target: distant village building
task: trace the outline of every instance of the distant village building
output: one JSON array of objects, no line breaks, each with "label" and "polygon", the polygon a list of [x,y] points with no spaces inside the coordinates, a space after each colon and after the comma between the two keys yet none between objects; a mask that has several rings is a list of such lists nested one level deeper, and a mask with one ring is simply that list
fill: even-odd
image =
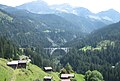
[{"label": "distant village building", "polygon": [[12,61],[7,63],[7,65],[13,68],[13,69],[20,68],[26,68],[27,62],[27,60],[19,60],[15,61]]},{"label": "distant village building", "polygon": [[52,67],[44,67],[44,71],[46,72],[50,72],[53,71]]},{"label": "distant village building", "polygon": [[76,76],[73,74],[62,74],[60,75],[61,81],[71,81],[70,78],[74,78]]},{"label": "distant village building", "polygon": [[8,62],[7,65],[8,66],[13,67],[11,68],[16,69],[18,65],[18,61],[10,61],[12,62]]},{"label": "distant village building", "polygon": [[69,74],[69,76],[68,74],[69,78],[75,78],[75,74]]},{"label": "distant village building", "polygon": [[61,74],[60,78],[62,79],[66,79],[73,78],[76,76],[73,74]]},{"label": "distant village building", "polygon": [[44,79],[44,81],[52,81],[52,77],[50,76],[45,76]]},{"label": "distant village building", "polygon": [[18,63],[18,68],[26,68],[27,62],[27,60],[19,60]]}]

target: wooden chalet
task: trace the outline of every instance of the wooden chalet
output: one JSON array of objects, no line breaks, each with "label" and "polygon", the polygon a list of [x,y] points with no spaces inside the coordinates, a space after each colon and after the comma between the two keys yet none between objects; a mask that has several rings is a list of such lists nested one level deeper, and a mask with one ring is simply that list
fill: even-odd
[{"label": "wooden chalet", "polygon": [[11,68],[16,69],[18,66],[18,61],[10,61],[12,62],[8,62],[7,65],[8,66],[13,67]]},{"label": "wooden chalet", "polygon": [[44,67],[44,71],[46,72],[50,72],[53,71],[52,67]]},{"label": "wooden chalet", "polygon": [[22,68],[26,68],[27,62],[27,60],[18,60],[16,61],[12,61],[7,63],[7,66],[9,66],[13,68],[13,69]]},{"label": "wooden chalet", "polygon": [[60,78],[62,79],[66,79],[73,78],[76,76],[73,74],[61,74]]},{"label": "wooden chalet", "polygon": [[18,63],[18,68],[26,68],[27,62],[27,60],[19,60]]}]

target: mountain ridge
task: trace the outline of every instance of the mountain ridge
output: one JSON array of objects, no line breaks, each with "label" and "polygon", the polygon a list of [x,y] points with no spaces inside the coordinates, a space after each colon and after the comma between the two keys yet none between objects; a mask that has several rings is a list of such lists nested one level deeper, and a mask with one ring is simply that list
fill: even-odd
[{"label": "mountain ridge", "polygon": [[[24,35],[24,37],[29,40],[28,42],[26,40],[27,45],[28,43],[29,41],[29,45],[30,44],[34,43],[35,44],[34,40],[35,41],[43,42],[41,43],[43,44],[44,47],[44,45],[45,44],[45,46],[50,46],[51,44],[51,43],[48,39],[48,37],[55,42],[57,40],[58,36],[61,38],[59,42],[64,40],[68,41],[74,38],[74,34],[75,36],[79,33],[82,33],[81,29],[75,25],[65,19],[60,16],[53,14],[35,14],[28,11],[16,9],[16,8],[9,7],[7,8],[6,6],[5,10],[3,7],[3,10],[0,12],[4,11],[12,15],[13,18],[12,22],[8,23],[9,26],[7,30],[9,30],[9,34],[8,32],[4,31],[4,32],[2,30],[8,25],[4,23],[3,23],[0,25],[4,28],[0,30],[2,31],[0,32],[7,33],[8,33],[9,36],[10,34],[9,38],[11,38],[11,32],[13,34],[12,36],[13,40],[15,38],[15,39],[20,37]],[[35,37],[39,39],[36,40],[32,39]],[[20,39],[19,41],[19,45],[20,44],[23,43],[21,40],[21,43],[20,43]],[[44,39],[46,41],[41,41]],[[33,36],[33,38],[29,37],[32,36]],[[66,41],[62,42],[65,43],[65,42]],[[44,42],[46,42],[46,44],[45,43],[43,43]],[[15,27],[16,29],[13,28]],[[48,31],[50,32],[45,32]],[[15,36],[16,36],[18,37],[14,37]],[[1,21],[3,21],[2,19]],[[14,30],[14,34],[13,32]],[[1,8],[2,10],[2,7]],[[41,35],[43,36],[40,36]],[[26,37],[27,35],[27,38]]]},{"label": "mountain ridge", "polygon": [[[70,5],[66,3],[65,4],[55,5],[49,5],[45,2],[48,5],[43,5],[47,7],[46,9],[48,9],[49,6],[49,10],[45,12],[44,13],[45,8],[42,8],[41,3],[42,5],[42,1],[40,4],[39,2],[39,7],[35,6],[36,5],[32,6],[29,4],[33,4],[32,3],[31,1],[28,5],[26,4],[24,4],[16,7],[19,9],[22,9],[27,10],[31,12],[35,12],[34,11],[35,10],[31,10],[32,8],[35,9],[36,9],[35,13],[38,14],[55,14],[64,18],[68,21],[72,22],[76,22],[72,24],[80,26],[78,27],[81,28],[83,32],[88,33],[92,32],[94,30],[104,27],[106,25],[108,25],[119,21],[120,20],[119,16],[120,18],[120,13],[114,10],[108,10],[103,12],[97,13],[93,13],[89,10],[83,7],[73,7]],[[25,5],[29,7],[31,7],[28,9],[27,9],[21,6],[25,6]],[[67,17],[71,14],[75,15],[74,16],[73,18],[73,16],[69,18]],[[38,10],[36,8],[41,8],[41,13],[39,13],[39,9]],[[110,13],[113,13],[113,15],[117,15],[115,17],[111,16]],[[78,18],[76,20],[72,20],[77,16]],[[106,14],[104,16],[104,13],[108,13]],[[87,23],[85,22],[83,21],[87,21]],[[95,25],[98,24],[100,25]],[[36,0],[35,2],[37,2]],[[42,12],[43,10],[43,13]]]},{"label": "mountain ridge", "polygon": [[[120,79],[120,58],[119,60],[120,56],[120,22],[118,22],[113,24],[112,24],[105,27],[97,30],[88,35],[81,39],[82,38],[78,38],[73,41],[69,42],[68,44],[71,46],[73,46],[73,51],[72,49],[70,53],[65,56],[61,58],[60,63],[64,65],[64,63],[65,65],[68,61],[70,64],[73,68],[73,70],[77,71],[79,73],[83,73],[87,70],[89,69],[91,70],[95,69],[100,71],[103,75],[105,79],[105,81],[119,81]],[[71,60],[72,58],[72,62]],[[79,69],[81,70],[78,70]]]}]

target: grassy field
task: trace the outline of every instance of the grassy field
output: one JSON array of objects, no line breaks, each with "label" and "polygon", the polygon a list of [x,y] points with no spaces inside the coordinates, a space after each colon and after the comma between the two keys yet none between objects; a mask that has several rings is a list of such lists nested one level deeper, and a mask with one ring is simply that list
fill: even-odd
[{"label": "grassy field", "polygon": [[8,61],[5,60],[0,58],[0,81],[10,81],[13,73],[15,71],[13,69],[7,66],[6,67],[6,62]]},{"label": "grassy field", "polygon": [[78,81],[84,81],[84,76],[81,74],[75,74],[75,79]]},{"label": "grassy field", "polygon": [[[11,68],[6,65],[7,61],[7,60],[0,58],[0,81],[33,81],[38,80],[43,81],[44,76],[52,76],[54,80],[55,81],[60,81],[60,79],[58,75],[60,74],[57,72],[52,72],[48,73],[44,72],[41,68],[37,67],[37,66],[30,63],[27,65],[27,69],[22,69],[24,68],[20,69],[17,69],[15,70]],[[78,81],[84,81],[83,77],[85,77],[83,75],[79,74],[75,74],[75,79]]]}]

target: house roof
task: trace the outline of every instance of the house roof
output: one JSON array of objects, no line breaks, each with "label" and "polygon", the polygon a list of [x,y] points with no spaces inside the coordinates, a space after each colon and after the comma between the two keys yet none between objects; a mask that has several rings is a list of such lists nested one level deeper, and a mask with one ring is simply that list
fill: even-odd
[{"label": "house roof", "polygon": [[76,75],[72,74],[69,74],[69,77],[74,77]]},{"label": "house roof", "polygon": [[69,78],[74,77],[74,74],[61,74],[61,78]]},{"label": "house roof", "polygon": [[45,76],[44,79],[52,79],[52,77],[50,76]]},{"label": "house roof", "polygon": [[18,63],[27,63],[27,60],[19,60]]},{"label": "house roof", "polygon": [[18,61],[10,61],[12,62],[8,62],[7,65],[17,65],[18,63]]},{"label": "house roof", "polygon": [[68,74],[61,74],[61,78],[68,78]]},{"label": "house roof", "polygon": [[27,63],[27,60],[16,60],[14,61],[8,62],[7,65],[18,65],[20,63]]},{"label": "house roof", "polygon": [[52,67],[44,67],[45,70],[52,70]]}]

